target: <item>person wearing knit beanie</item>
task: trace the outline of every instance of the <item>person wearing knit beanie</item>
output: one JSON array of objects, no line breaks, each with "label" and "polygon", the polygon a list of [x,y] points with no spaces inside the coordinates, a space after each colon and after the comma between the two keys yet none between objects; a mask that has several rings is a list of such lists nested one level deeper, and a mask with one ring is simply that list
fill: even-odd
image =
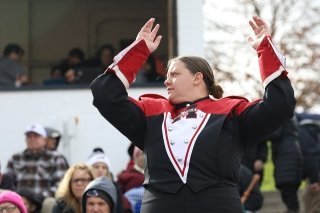
[{"label": "person wearing knit beanie", "polygon": [[11,191],[2,191],[0,194],[0,212],[3,212],[3,210],[6,210],[6,212],[11,213],[27,213],[26,207],[25,206],[23,200],[20,195],[15,192]]},{"label": "person wearing knit beanie", "polygon": [[101,148],[96,148],[92,151],[94,152],[91,154],[86,162],[87,165],[91,166],[96,177],[106,176],[112,179],[113,179],[111,169],[111,162],[110,160]]}]

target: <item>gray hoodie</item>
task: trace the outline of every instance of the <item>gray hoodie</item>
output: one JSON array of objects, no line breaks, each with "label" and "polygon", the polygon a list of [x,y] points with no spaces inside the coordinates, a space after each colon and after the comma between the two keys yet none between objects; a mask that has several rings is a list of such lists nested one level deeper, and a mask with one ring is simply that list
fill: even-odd
[{"label": "gray hoodie", "polygon": [[113,203],[112,213],[116,213],[117,209],[117,205],[118,201],[116,189],[113,182],[108,178],[104,176],[102,177],[97,178],[89,183],[84,192],[82,196],[82,207],[83,213],[86,213],[86,195],[89,190],[94,189],[102,191],[109,195],[111,200]]}]

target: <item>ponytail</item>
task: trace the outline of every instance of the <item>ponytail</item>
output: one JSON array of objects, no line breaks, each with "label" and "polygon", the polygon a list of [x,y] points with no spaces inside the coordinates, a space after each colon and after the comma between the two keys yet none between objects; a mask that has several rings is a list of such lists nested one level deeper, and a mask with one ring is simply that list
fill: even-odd
[{"label": "ponytail", "polygon": [[213,96],[214,98],[218,99],[222,98],[224,90],[223,92],[223,90],[221,86],[214,83],[210,86],[209,90],[209,94]]}]

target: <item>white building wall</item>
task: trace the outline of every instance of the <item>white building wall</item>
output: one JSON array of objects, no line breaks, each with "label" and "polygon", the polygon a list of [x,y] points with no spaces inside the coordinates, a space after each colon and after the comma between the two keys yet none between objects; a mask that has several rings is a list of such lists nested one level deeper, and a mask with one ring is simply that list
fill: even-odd
[{"label": "white building wall", "polygon": [[[78,162],[84,162],[91,153],[93,149],[98,146],[103,148],[111,160],[113,172],[115,175],[127,166],[129,158],[127,151],[130,142],[103,118],[92,104],[92,97],[90,89],[82,89],[78,90],[64,90],[42,91],[0,92],[0,103],[1,107],[0,114],[0,133],[1,137],[0,144],[0,156],[2,171],[5,171],[5,167],[9,158],[15,153],[23,151],[26,147],[24,132],[26,127],[33,123],[39,123],[45,126],[51,126],[61,131],[63,135],[62,144],[60,144],[59,151],[65,155],[71,164]],[[140,89],[129,89],[129,95],[136,98],[145,93],[155,93],[165,95],[165,89],[161,88],[148,88]]]},{"label": "white building wall", "polygon": [[204,20],[202,8],[203,6],[203,0],[177,0],[177,25],[178,31],[177,29],[178,39],[178,55],[195,55],[199,56],[204,57],[204,38],[203,34],[204,28]]}]

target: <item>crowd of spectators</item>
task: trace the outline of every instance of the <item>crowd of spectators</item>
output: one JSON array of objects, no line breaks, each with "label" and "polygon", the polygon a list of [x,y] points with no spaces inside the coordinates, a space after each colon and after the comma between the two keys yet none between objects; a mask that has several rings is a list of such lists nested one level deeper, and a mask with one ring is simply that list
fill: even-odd
[{"label": "crowd of spectators", "polygon": [[[49,77],[37,83],[33,82],[29,72],[20,64],[25,51],[20,45],[12,43],[6,46],[3,52],[3,55],[0,59],[0,88],[6,88],[11,87],[15,88],[33,85],[49,86],[56,85],[54,86],[71,85],[90,84],[95,78],[106,70],[108,66],[112,64],[116,51],[116,49],[110,44],[104,44],[98,49],[93,57],[86,58],[84,51],[80,48],[76,47],[70,49],[66,57],[54,63],[48,71],[47,75]],[[141,69],[140,73],[136,78],[136,84],[139,85],[151,82],[163,82],[164,65],[161,57],[150,55],[150,56]]]},{"label": "crowd of spectators", "polygon": [[[26,143],[26,147],[24,151],[12,155],[0,177],[0,209],[7,209],[7,213],[18,208],[20,212],[37,213],[73,213],[90,212],[95,206],[97,201],[105,203],[106,213],[139,213],[144,191],[143,185],[144,179],[144,153],[132,144],[127,148],[130,159],[126,167],[118,174],[112,174],[112,163],[102,148],[98,147],[94,148],[91,155],[83,161],[69,166],[67,158],[57,151],[63,137],[59,131],[50,127],[45,127],[40,124],[32,124],[24,131]],[[274,167],[275,183],[281,195],[282,201],[287,208],[287,213],[296,213],[301,212],[301,205],[297,194],[302,181],[306,180],[307,184],[304,190],[302,203],[306,212],[316,212],[320,207],[319,203],[320,197],[320,114],[297,113],[294,117],[271,135],[268,139],[272,145],[271,149]],[[247,150],[244,154],[238,180],[239,193],[243,202],[244,212],[258,212],[263,206],[263,194],[260,189],[268,149],[264,141],[257,146]],[[6,205],[2,207],[1,198]],[[255,176],[261,177],[255,180]],[[4,192],[11,192],[3,195]]]}]

